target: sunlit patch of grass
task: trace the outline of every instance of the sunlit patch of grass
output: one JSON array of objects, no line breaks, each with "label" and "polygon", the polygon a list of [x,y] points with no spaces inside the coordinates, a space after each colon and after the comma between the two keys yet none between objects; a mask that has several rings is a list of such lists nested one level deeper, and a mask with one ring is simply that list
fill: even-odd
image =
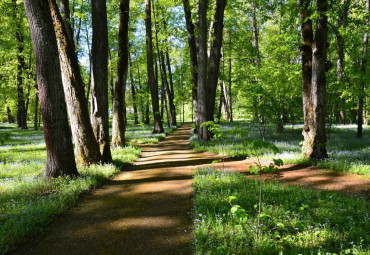
[{"label": "sunlit patch of grass", "polygon": [[[317,162],[304,159],[302,152],[302,145],[300,144],[303,140],[302,131],[302,126],[298,125],[286,127],[283,133],[277,133],[275,126],[271,125],[262,126],[262,125],[243,122],[238,122],[233,123],[221,123],[221,128],[223,131],[223,136],[206,143],[199,142],[196,135],[192,136],[191,141],[193,146],[196,151],[207,151],[218,154],[241,158],[250,157],[253,153],[242,142],[246,140],[259,139],[263,139],[276,145],[280,152],[272,154],[266,151],[262,157],[266,159],[278,158],[283,159],[285,163],[290,163],[312,165],[316,165],[320,167],[333,169],[342,172],[354,173],[368,176],[370,173],[370,127],[366,126],[363,130],[363,138],[356,138],[356,125],[335,125],[330,128],[330,137],[327,142],[327,150],[330,157],[326,160]],[[230,132],[236,127],[238,127],[238,133]],[[240,135],[243,131],[244,135]]]},{"label": "sunlit patch of grass", "polygon": [[[326,191],[320,191],[307,187],[288,186],[273,182],[265,182],[263,186],[263,193],[260,235],[256,243],[258,204],[258,184],[239,173],[215,171],[209,168],[197,170],[194,185],[194,208],[193,212],[194,226],[194,238],[193,242],[195,254],[350,254],[369,254],[370,235],[369,204],[365,198]],[[231,211],[232,205],[238,205],[245,210],[243,217]],[[237,199],[230,203],[229,196],[233,196]]]},{"label": "sunlit patch of grass", "polygon": [[164,127],[164,133],[154,134],[152,133],[153,129],[153,127],[152,126],[144,125],[131,125],[133,126],[128,126],[126,132],[126,138],[128,142],[132,142],[146,144],[153,144],[157,143],[162,140],[169,134],[173,132],[180,125],[176,126],[173,126],[169,128],[168,127]]}]

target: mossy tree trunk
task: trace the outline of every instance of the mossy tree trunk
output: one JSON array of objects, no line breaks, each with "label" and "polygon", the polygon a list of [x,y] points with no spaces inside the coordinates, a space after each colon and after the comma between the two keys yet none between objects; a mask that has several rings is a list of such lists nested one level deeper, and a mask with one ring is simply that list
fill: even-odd
[{"label": "mossy tree trunk", "polygon": [[77,163],[82,166],[100,162],[101,156],[98,143],[94,135],[89,115],[87,100],[85,94],[84,87],[80,71],[73,41],[69,39],[61,16],[55,0],[48,0],[54,27],[54,31],[57,41],[60,62],[63,84],[68,110],[74,142],[77,150]]},{"label": "mossy tree trunk", "polygon": [[108,103],[108,36],[107,19],[106,0],[91,0],[92,12],[92,29],[93,33],[92,38],[92,47],[91,51],[92,57],[91,90],[91,118],[94,134],[100,147],[100,152],[102,156],[101,160],[105,163],[108,163],[112,161],[110,146],[109,126]]},{"label": "mossy tree trunk", "polygon": [[128,48],[128,37],[129,15],[129,0],[121,0],[120,3],[119,21],[118,36],[118,53],[117,72],[115,84],[113,103],[113,123],[112,144],[116,146],[125,147],[125,121],[124,117],[125,99],[125,91],[128,68],[129,55]]},{"label": "mossy tree trunk", "polygon": [[39,95],[44,126],[44,132],[47,154],[47,159],[43,174],[46,178],[56,177],[62,175],[78,175],[74,155],[73,147],[70,130],[68,123],[67,112],[60,69],[60,64],[58,54],[57,44],[53,28],[53,22],[50,13],[49,5],[47,0],[25,0],[24,2],[28,18],[36,61],[36,67]]}]

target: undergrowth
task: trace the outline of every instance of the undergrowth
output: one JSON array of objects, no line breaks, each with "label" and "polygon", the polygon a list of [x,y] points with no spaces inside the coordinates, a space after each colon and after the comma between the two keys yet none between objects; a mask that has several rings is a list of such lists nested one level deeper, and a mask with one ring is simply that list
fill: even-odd
[{"label": "undergrowth", "polygon": [[274,125],[266,125],[264,131],[259,124],[248,123],[239,121],[231,123],[221,123],[220,125],[223,135],[219,138],[213,139],[207,143],[199,142],[196,135],[192,136],[191,141],[193,146],[196,151],[207,151],[218,154],[224,154],[232,157],[241,158],[251,157],[254,152],[244,141],[248,140],[263,139],[268,142],[274,143],[279,150],[278,154],[265,151],[261,158],[267,159],[280,158],[286,163],[290,163],[310,165],[316,165],[323,168],[333,169],[342,172],[354,173],[369,176],[370,174],[370,127],[366,126],[363,130],[363,138],[356,138],[356,125],[343,125],[333,126],[327,142],[328,159],[321,161],[312,161],[304,159],[302,152],[302,146],[300,145],[303,140],[301,125],[291,126],[287,126],[282,133],[277,133]]},{"label": "undergrowth", "polygon": [[264,182],[263,188],[258,240],[255,239],[257,230],[259,195],[259,186],[257,181],[248,179],[242,174],[225,171],[215,171],[210,168],[203,168],[196,171],[194,186],[194,208],[193,212],[194,226],[194,233],[193,247],[196,254],[369,254],[370,233],[369,204],[364,198],[357,196],[350,196],[336,192],[320,191],[304,186],[288,186],[274,182]]}]

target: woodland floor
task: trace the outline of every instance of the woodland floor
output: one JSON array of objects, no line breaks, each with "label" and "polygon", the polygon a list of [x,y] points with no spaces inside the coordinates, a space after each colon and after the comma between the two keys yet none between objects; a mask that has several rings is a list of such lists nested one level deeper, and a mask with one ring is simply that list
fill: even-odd
[{"label": "woodland floor", "polygon": [[[191,129],[191,125],[184,125],[171,134],[158,144],[142,145],[142,156],[131,167],[118,175],[99,189],[81,199],[78,205],[58,219],[53,222],[43,234],[34,238],[14,252],[14,254],[183,254],[191,254],[190,248],[192,224],[191,216],[192,202],[192,178],[193,170],[199,166],[209,164],[220,156],[208,153],[197,153],[192,150],[189,140]],[[370,199],[370,179],[350,174],[338,174],[330,170],[323,170],[318,168],[293,165],[284,165],[278,175],[272,176],[288,184],[309,185],[322,189],[328,189],[349,192],[361,193]],[[228,170],[243,172],[248,176],[249,165],[253,165],[255,160],[241,160],[225,159],[224,168]],[[223,163],[215,164],[219,169],[223,169]],[[261,163],[270,163],[266,161]]]}]

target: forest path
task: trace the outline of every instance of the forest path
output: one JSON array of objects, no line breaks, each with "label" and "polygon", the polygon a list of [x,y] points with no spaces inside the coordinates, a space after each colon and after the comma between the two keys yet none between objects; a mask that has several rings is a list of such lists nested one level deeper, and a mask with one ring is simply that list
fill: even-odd
[{"label": "forest path", "polygon": [[[52,223],[43,235],[33,238],[13,254],[133,254],[138,255],[145,254],[191,254],[190,246],[192,222],[190,216],[192,205],[191,199],[192,193],[192,180],[193,170],[198,166],[208,164],[221,157],[208,153],[197,153],[192,150],[189,139],[191,131],[191,125],[183,125],[158,144],[150,145],[142,145],[142,155],[131,168],[119,174],[103,186],[81,200],[77,206]],[[278,177],[285,183],[309,185],[322,189],[360,192],[369,198],[370,179],[348,174],[337,174],[333,171],[319,169],[315,167],[308,167],[293,165],[284,165]],[[227,158],[224,164],[225,169],[244,173],[251,178],[247,169],[256,161],[250,159],[238,161]],[[215,164],[219,169],[223,169],[223,163]],[[268,161],[262,161],[261,164],[268,164]]]},{"label": "forest path", "polygon": [[52,223],[43,235],[34,238],[14,253],[17,254],[123,254],[127,255],[154,254],[191,254],[190,245],[190,237],[192,225],[190,214],[192,206],[192,176],[194,168],[199,165],[211,163],[215,159],[220,157],[209,153],[197,153],[192,150],[190,143],[191,125],[184,125],[157,144],[142,145],[142,155],[131,167],[118,175],[92,194],[83,198],[77,206]]}]

